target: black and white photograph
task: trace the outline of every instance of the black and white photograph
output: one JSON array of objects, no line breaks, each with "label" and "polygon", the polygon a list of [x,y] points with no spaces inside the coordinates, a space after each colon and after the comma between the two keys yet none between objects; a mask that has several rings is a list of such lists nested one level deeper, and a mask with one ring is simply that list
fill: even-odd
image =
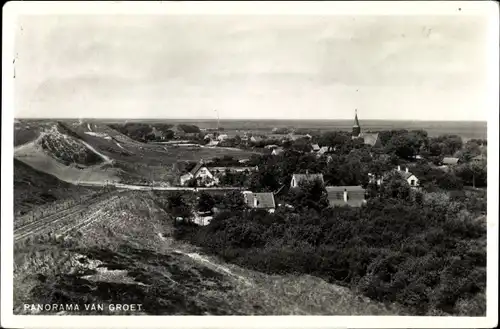
[{"label": "black and white photograph", "polygon": [[[487,2],[388,2],[386,12],[375,2],[254,2],[86,2],[8,3],[3,12],[10,30],[4,30],[2,116],[2,316],[9,312],[9,324],[24,318],[23,327],[83,326],[115,325],[147,327],[154,316],[197,316],[198,325],[222,325],[220,316],[287,316],[260,325],[276,323],[289,327],[332,326],[340,315],[342,327],[494,327],[498,319],[498,4]],[[249,325],[259,317],[247,317],[224,324],[232,328]],[[161,318],[155,327],[180,325]]]}]

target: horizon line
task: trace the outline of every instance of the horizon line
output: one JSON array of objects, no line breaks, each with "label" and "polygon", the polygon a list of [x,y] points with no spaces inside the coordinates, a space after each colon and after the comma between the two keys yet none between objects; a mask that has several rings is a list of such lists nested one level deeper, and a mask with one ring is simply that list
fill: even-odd
[{"label": "horizon line", "polygon": [[[213,118],[166,118],[162,117],[128,118],[95,118],[73,117],[14,117],[14,120],[164,120],[187,121],[216,121],[219,119]],[[306,118],[302,119],[296,118],[262,118],[264,119],[256,118],[229,118],[227,119],[221,119],[218,121],[236,121],[240,120],[251,121],[320,121],[351,121],[355,119],[337,119],[315,118]],[[364,118],[359,121],[395,121],[406,122],[410,121],[425,122],[468,122],[487,123],[489,120],[462,120],[458,119],[452,120],[433,120],[411,119],[378,119]]]}]

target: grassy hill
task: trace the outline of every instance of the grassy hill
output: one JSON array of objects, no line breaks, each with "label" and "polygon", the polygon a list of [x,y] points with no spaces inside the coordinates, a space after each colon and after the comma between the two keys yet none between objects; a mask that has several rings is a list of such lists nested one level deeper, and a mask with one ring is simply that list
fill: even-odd
[{"label": "grassy hill", "polygon": [[64,199],[70,199],[88,193],[93,190],[88,188],[78,187],[62,181],[51,175],[39,171],[14,158],[14,208],[16,212],[21,214],[41,205]]},{"label": "grassy hill", "polygon": [[[93,219],[90,225],[68,232],[65,238],[41,236],[15,245],[14,287],[14,309],[16,314],[28,313],[22,309],[22,303],[102,303],[106,305],[117,303],[141,303],[143,308],[139,314],[158,315],[260,315],[320,314],[345,315],[367,314],[378,315],[393,315],[404,314],[396,305],[387,306],[355,295],[348,290],[308,275],[268,275],[225,263],[218,258],[205,256],[196,248],[173,239],[173,219],[157,205],[161,202],[154,194],[139,192],[128,192],[121,197],[89,211],[85,216]],[[89,313],[82,309],[71,313],[82,314]],[[106,311],[101,314],[121,314]]]}]

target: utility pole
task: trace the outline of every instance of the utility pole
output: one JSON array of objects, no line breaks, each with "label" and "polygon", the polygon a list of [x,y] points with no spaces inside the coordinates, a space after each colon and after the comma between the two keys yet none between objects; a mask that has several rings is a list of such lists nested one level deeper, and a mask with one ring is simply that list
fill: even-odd
[{"label": "utility pole", "polygon": [[217,116],[217,133],[219,130],[219,113],[217,109],[213,110],[216,112]]}]

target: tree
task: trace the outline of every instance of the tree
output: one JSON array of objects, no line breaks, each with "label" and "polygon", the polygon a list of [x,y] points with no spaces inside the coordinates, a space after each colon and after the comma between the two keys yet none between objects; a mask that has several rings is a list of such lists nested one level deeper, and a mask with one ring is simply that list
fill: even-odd
[{"label": "tree", "polygon": [[420,148],[419,144],[422,143],[416,137],[410,134],[399,134],[394,136],[390,139],[385,147],[387,154],[394,154],[403,159],[409,160],[414,158]]},{"label": "tree", "polygon": [[334,148],[342,146],[349,142],[351,139],[350,134],[346,132],[332,131],[330,132],[326,132],[319,137],[319,145],[323,146],[327,146],[333,150]]},{"label": "tree", "polygon": [[292,204],[297,209],[301,210],[309,208],[314,209],[319,212],[324,208],[328,206],[328,202],[326,190],[320,180],[315,180],[311,182],[304,182],[299,185],[299,188],[290,191],[287,197],[288,203]]},{"label": "tree", "polygon": [[221,201],[220,207],[224,210],[234,212],[238,212],[244,210],[246,206],[244,200],[242,193],[239,191],[230,191],[225,194],[225,196]]},{"label": "tree", "polygon": [[482,187],[487,186],[487,168],[486,161],[479,162],[474,162],[462,165],[458,167],[456,171],[456,175],[461,178],[466,185],[470,185],[474,187]]},{"label": "tree", "polygon": [[215,204],[215,200],[210,194],[203,192],[199,194],[198,203],[198,210],[201,212],[206,212],[211,211]]},{"label": "tree", "polygon": [[402,178],[399,174],[395,173],[391,173],[388,177],[385,178],[380,190],[383,197],[388,198],[393,198],[405,200],[409,200],[411,193],[411,189],[407,181]]},{"label": "tree", "polygon": [[178,192],[176,192],[168,196],[167,200],[168,202],[167,206],[167,210],[171,213],[174,218],[178,217],[182,217],[185,220],[191,217],[191,213],[190,208],[185,202],[182,194]]}]

